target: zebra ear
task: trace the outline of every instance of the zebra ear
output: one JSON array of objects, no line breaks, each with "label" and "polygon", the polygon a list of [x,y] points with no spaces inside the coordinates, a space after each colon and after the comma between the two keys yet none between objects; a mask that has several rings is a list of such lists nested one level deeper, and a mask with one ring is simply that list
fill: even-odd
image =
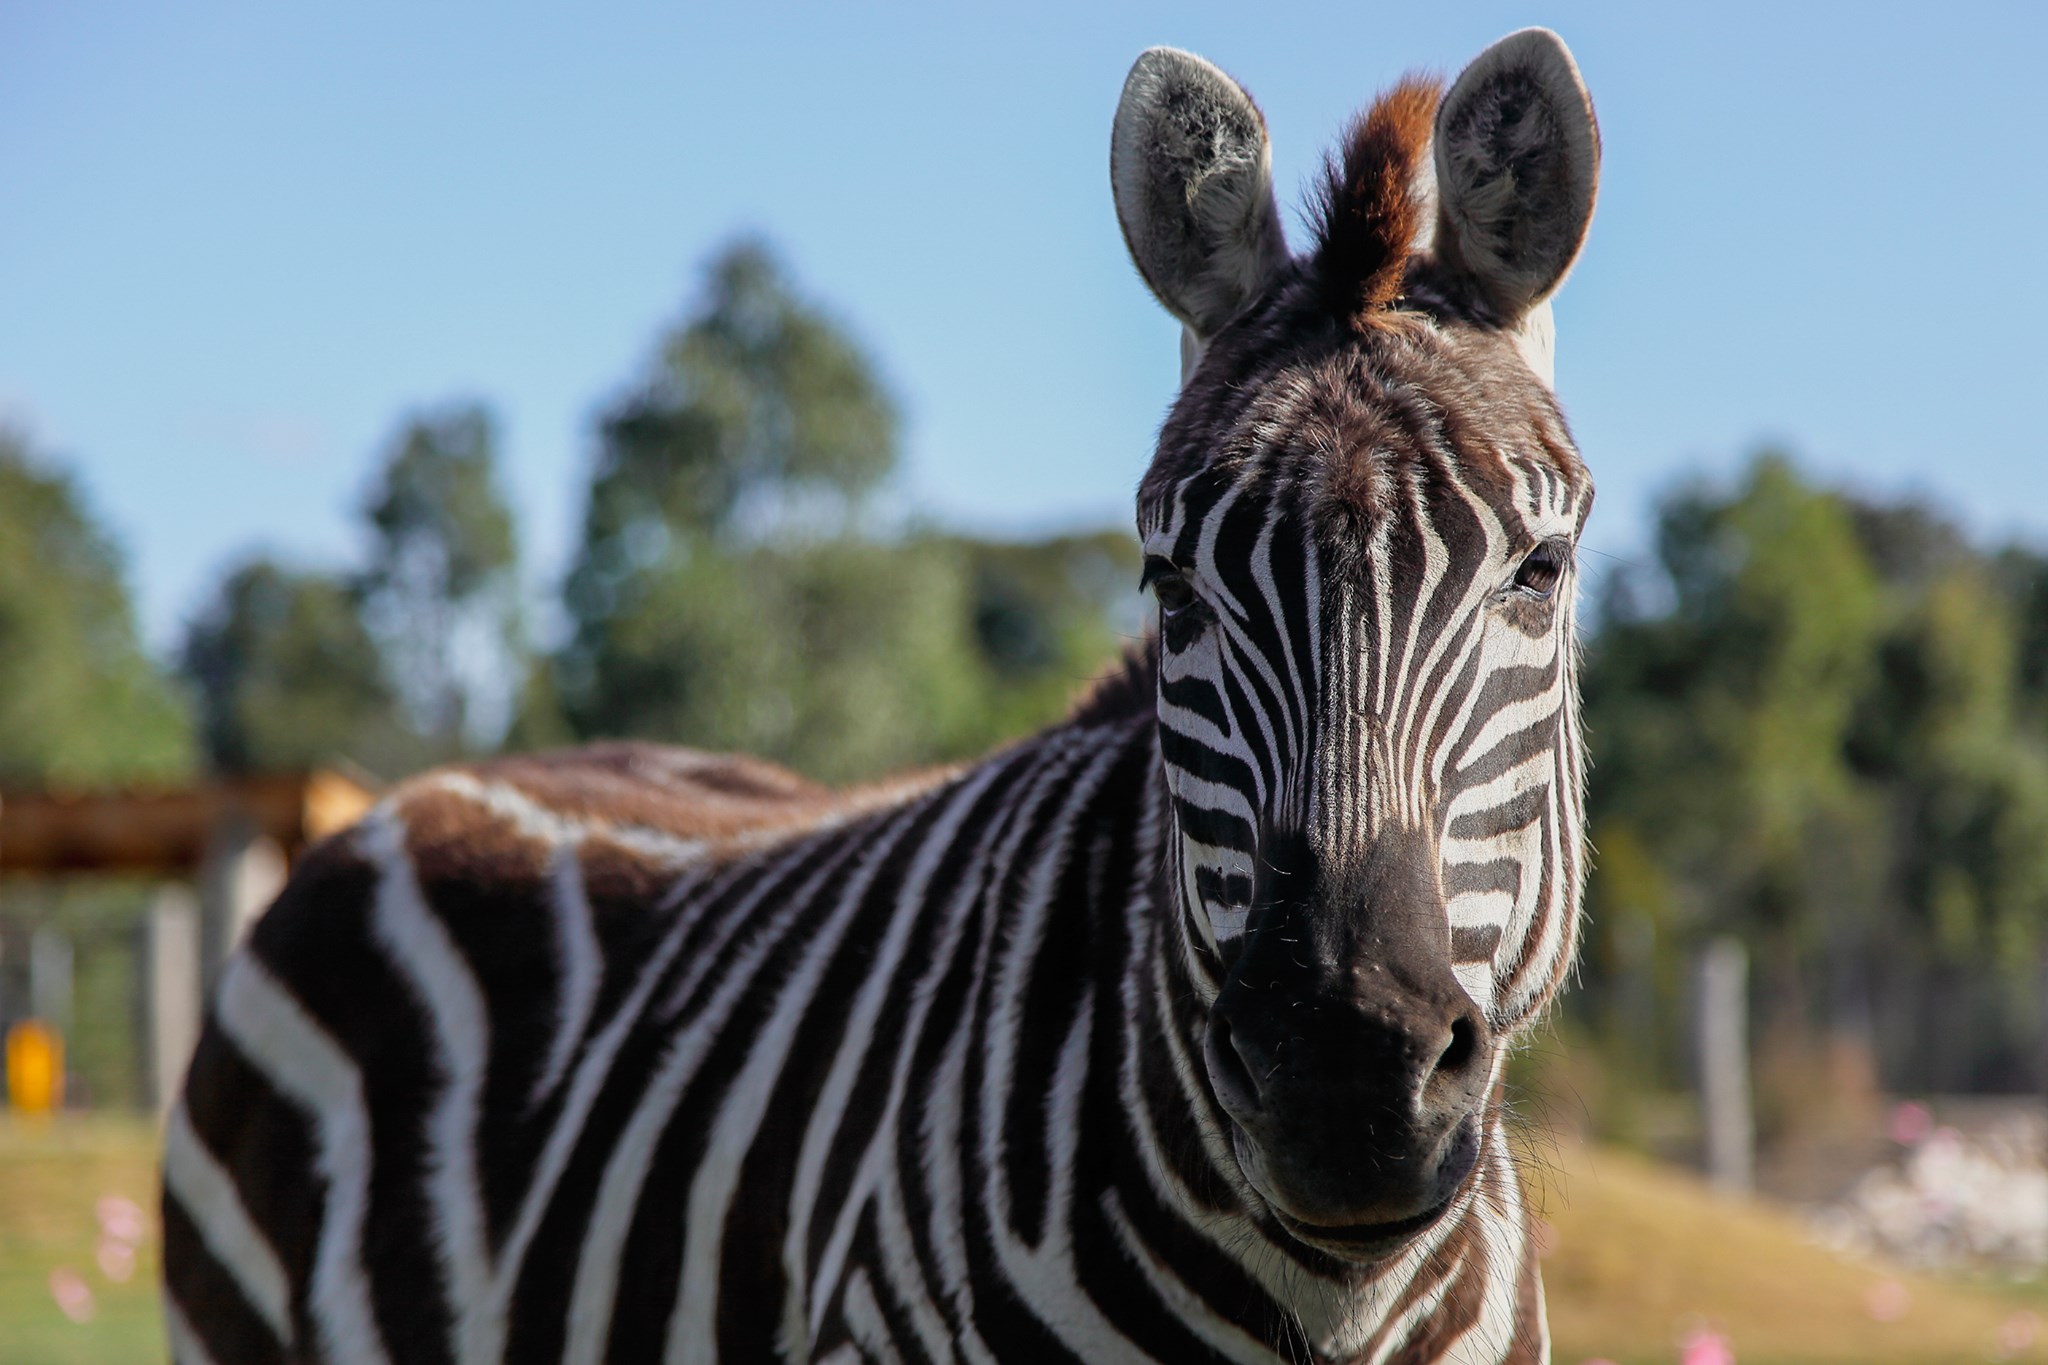
[{"label": "zebra ear", "polygon": [[1119,222],[1135,264],[1157,298],[1193,335],[1183,343],[1184,357],[1203,343],[1255,298],[1289,256],[1271,184],[1270,145],[1263,117],[1249,95],[1233,80],[1203,58],[1158,46],[1142,53],[1128,76],[1114,122],[1111,153],[1111,179]]},{"label": "zebra ear", "polygon": [[1488,48],[1461,73],[1437,111],[1434,158],[1440,205],[1434,249],[1440,258],[1469,277],[1504,325],[1532,324],[1532,330],[1548,332],[1547,318],[1530,316],[1562,282],[1584,243],[1596,196],[1601,145],[1593,107],[1570,52],[1558,36],[1545,28],[1528,28],[1505,37]]}]

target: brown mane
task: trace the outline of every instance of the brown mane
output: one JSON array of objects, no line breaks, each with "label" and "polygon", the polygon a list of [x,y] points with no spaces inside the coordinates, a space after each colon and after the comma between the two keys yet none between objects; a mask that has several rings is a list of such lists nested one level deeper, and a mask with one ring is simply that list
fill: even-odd
[{"label": "brown mane", "polygon": [[[502,817],[489,815],[462,779],[510,793],[557,818],[586,823],[590,832],[647,833],[716,848],[749,846],[892,805],[953,776],[959,765],[910,770],[842,788],[829,787],[757,757],[641,742],[608,742],[570,749],[503,756],[431,773],[404,783],[392,795],[404,812],[416,846],[469,856],[480,846],[503,858],[505,848],[531,842]],[[1105,725],[1153,714],[1156,688],[1155,640],[1149,636],[1128,646],[1120,660],[1081,694],[1064,723],[1081,726]]]},{"label": "brown mane", "polygon": [[1327,306],[1342,323],[1354,331],[1364,330],[1400,293],[1408,257],[1420,229],[1426,204],[1415,183],[1429,147],[1442,81],[1411,74],[1380,98],[1346,130],[1341,154],[1328,158],[1317,200],[1317,240],[1313,268]]}]

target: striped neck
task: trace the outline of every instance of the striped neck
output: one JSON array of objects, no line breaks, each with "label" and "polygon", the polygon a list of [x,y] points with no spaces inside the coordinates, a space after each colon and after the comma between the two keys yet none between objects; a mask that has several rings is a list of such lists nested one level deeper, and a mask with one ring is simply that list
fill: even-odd
[{"label": "striped neck", "polygon": [[[1202,1063],[1202,1036],[1223,966],[1198,931],[1200,908],[1187,905],[1171,855],[1176,845],[1152,706],[1113,716],[1084,714],[1035,741],[1047,754],[1070,753],[1100,777],[1073,797],[1093,809],[1133,813],[1070,851],[1102,866],[1113,838],[1128,881],[1100,874],[1092,880],[1104,900],[1091,915],[1098,990],[1114,982],[1121,1008],[1096,1007],[1095,1018],[1115,1021],[1115,1037],[1092,1040],[1082,1131],[1095,1134],[1084,1113],[1114,1114],[1117,1140],[1076,1154],[1074,1213],[1094,1199],[1122,1254],[1211,1349],[1233,1359],[1344,1361],[1407,1357],[1398,1344],[1425,1327],[1432,1335],[1484,1329],[1503,1345],[1537,1336],[1533,1266],[1524,1267],[1524,1210],[1505,1130],[1498,1118],[1489,1124],[1479,1168],[1447,1214],[1401,1254],[1369,1266],[1341,1260],[1289,1237],[1245,1179],[1233,1152],[1230,1127]],[[1093,1194],[1084,1186],[1091,1173],[1101,1184]],[[1128,886],[1119,904],[1112,888]]]}]

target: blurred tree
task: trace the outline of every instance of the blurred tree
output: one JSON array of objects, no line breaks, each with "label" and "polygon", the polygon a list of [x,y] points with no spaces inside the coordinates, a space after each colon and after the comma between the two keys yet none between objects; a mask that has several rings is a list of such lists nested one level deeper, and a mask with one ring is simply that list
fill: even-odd
[{"label": "blurred tree", "polygon": [[230,573],[212,604],[191,624],[182,652],[182,668],[199,695],[204,745],[215,768],[228,772],[311,766],[345,758],[387,777],[419,767],[427,746],[408,725],[362,617],[356,593],[339,577],[290,570],[260,557]]},{"label": "blurred tree", "polygon": [[557,661],[544,655],[530,658],[522,687],[514,702],[508,727],[499,745],[505,751],[522,752],[570,746],[576,742],[577,734],[570,724],[560,698]]},{"label": "blurred tree", "polygon": [[395,438],[363,511],[373,535],[371,563],[361,582],[365,619],[380,644],[395,687],[437,757],[452,757],[468,748],[488,747],[504,733],[525,669],[513,520],[496,481],[494,423],[483,406],[453,405],[409,419]]},{"label": "blurred tree", "polygon": [[73,481],[37,460],[20,434],[0,429],[0,781],[73,785],[177,778],[190,768],[194,755],[190,724],[176,696],[143,650],[137,637],[118,552],[94,523]]},{"label": "blurred tree", "polygon": [[1136,587],[1141,560],[1134,537],[1124,530],[1106,530],[1031,541],[995,542],[962,537],[949,542],[964,563],[969,582],[972,639],[981,665],[981,716],[970,746],[975,750],[1027,732],[1063,712],[1079,690],[1144,633],[1147,603]]},{"label": "blurred tree", "polygon": [[621,637],[607,681],[620,731],[763,754],[832,780],[867,775],[888,767],[946,756],[972,713],[971,660],[956,624],[965,617],[958,568],[941,554],[847,539],[789,548],[764,546],[676,561],[646,584],[639,609],[620,621]]},{"label": "blurred tree", "polygon": [[1584,674],[1597,861],[1584,1005],[1637,1049],[1646,1023],[1663,1037],[1650,1052],[1671,1080],[1681,1074],[1676,1017],[1644,1000],[1645,980],[1673,990],[1684,958],[1707,933],[1735,931],[1751,940],[1767,1025],[1875,1037],[1888,1080],[1903,1085],[2025,1084],[2041,1006],[2030,994],[2048,938],[2048,734],[2032,623],[2043,600],[2038,560],[2018,550],[1987,558],[1933,508],[1859,501],[1810,485],[1783,456],[1763,454],[1730,492],[1695,485],[1667,500],[1660,517],[1656,567],[1611,580]]},{"label": "blurred tree", "polygon": [[1886,941],[1867,969],[1884,997],[1923,998],[1943,1017],[1943,1028],[1894,1028],[1893,1048],[1917,1057],[1921,1070],[1973,1085],[2012,1067],[1987,1041],[2004,1035],[2006,1053],[2022,1053],[2030,1015],[2039,1009],[2037,972],[2048,937],[2048,735],[2040,706],[2026,704],[2021,610],[2026,603],[1973,555],[1938,564],[1898,585],[1892,623],[1880,648],[1874,685],[1862,703],[1849,754],[1887,806],[1890,835]]},{"label": "blurred tree", "polygon": [[766,244],[745,238],[725,249],[710,265],[704,297],[694,316],[665,339],[651,372],[601,419],[598,464],[586,512],[582,548],[568,583],[569,606],[579,622],[603,613],[638,571],[663,557],[673,540],[756,541],[795,530],[823,533],[846,530],[865,499],[893,470],[897,460],[897,414],[869,359],[833,321],[798,296]]},{"label": "blurred tree", "polygon": [[870,361],[832,321],[799,297],[763,245],[744,240],[713,261],[702,306],[664,343],[654,370],[605,416],[579,554],[564,588],[573,634],[555,661],[552,688],[529,689],[518,732],[545,736],[554,707],[578,736],[621,734],[757,752],[833,780],[970,753],[1048,718],[1115,649],[1103,606],[1119,590],[1134,601],[1135,556],[1124,537],[1077,537],[1040,546],[996,546],[937,534],[877,535],[866,514],[870,498],[897,465],[896,412]]},{"label": "blurred tree", "polygon": [[1694,488],[1669,501],[1660,518],[1658,557],[1676,595],[1668,614],[1645,618],[1610,610],[1586,670],[1587,710],[1596,723],[1595,807],[1657,812],[1655,827],[1643,831],[1708,899],[1720,927],[1796,932],[1812,905],[1807,870],[1820,825],[1864,818],[1844,755],[1845,737],[1870,669],[1878,624],[1877,583],[1841,501],[1805,485],[1782,456],[1765,455],[1730,499]]},{"label": "blurred tree", "polygon": [[[907,618],[888,609],[904,584],[871,556],[850,559],[829,542],[851,535],[861,502],[897,461],[895,411],[864,355],[831,321],[798,297],[764,244],[743,239],[713,260],[700,309],[665,341],[650,374],[604,416],[580,550],[564,589],[573,632],[557,661],[558,703],[578,735],[624,734],[751,750],[841,776],[837,753],[808,753],[797,739],[819,727],[802,709],[827,693],[806,678],[813,667],[858,668],[861,652],[931,667],[888,633]],[[855,637],[836,651],[799,643],[823,615],[806,607],[820,554],[841,558],[840,604]]]},{"label": "blurred tree", "polygon": [[2014,602],[2018,620],[2017,658],[2022,705],[2031,709],[2033,721],[2048,723],[2048,556],[2016,545],[2002,550],[1993,561],[1993,574],[2002,591]]}]

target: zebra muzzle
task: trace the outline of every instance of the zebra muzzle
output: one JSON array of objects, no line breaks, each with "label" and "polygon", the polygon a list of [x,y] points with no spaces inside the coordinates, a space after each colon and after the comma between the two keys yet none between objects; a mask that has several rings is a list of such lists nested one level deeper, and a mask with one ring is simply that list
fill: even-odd
[{"label": "zebra muzzle", "polygon": [[1209,1014],[1203,1049],[1205,1068],[1220,1107],[1228,1117],[1242,1173],[1291,1233],[1351,1255],[1374,1256],[1405,1243],[1443,1213],[1476,1167],[1482,1135],[1482,1110],[1497,1053],[1490,1027],[1452,972],[1439,901],[1421,897],[1338,918],[1319,897],[1278,904],[1259,917]]}]

